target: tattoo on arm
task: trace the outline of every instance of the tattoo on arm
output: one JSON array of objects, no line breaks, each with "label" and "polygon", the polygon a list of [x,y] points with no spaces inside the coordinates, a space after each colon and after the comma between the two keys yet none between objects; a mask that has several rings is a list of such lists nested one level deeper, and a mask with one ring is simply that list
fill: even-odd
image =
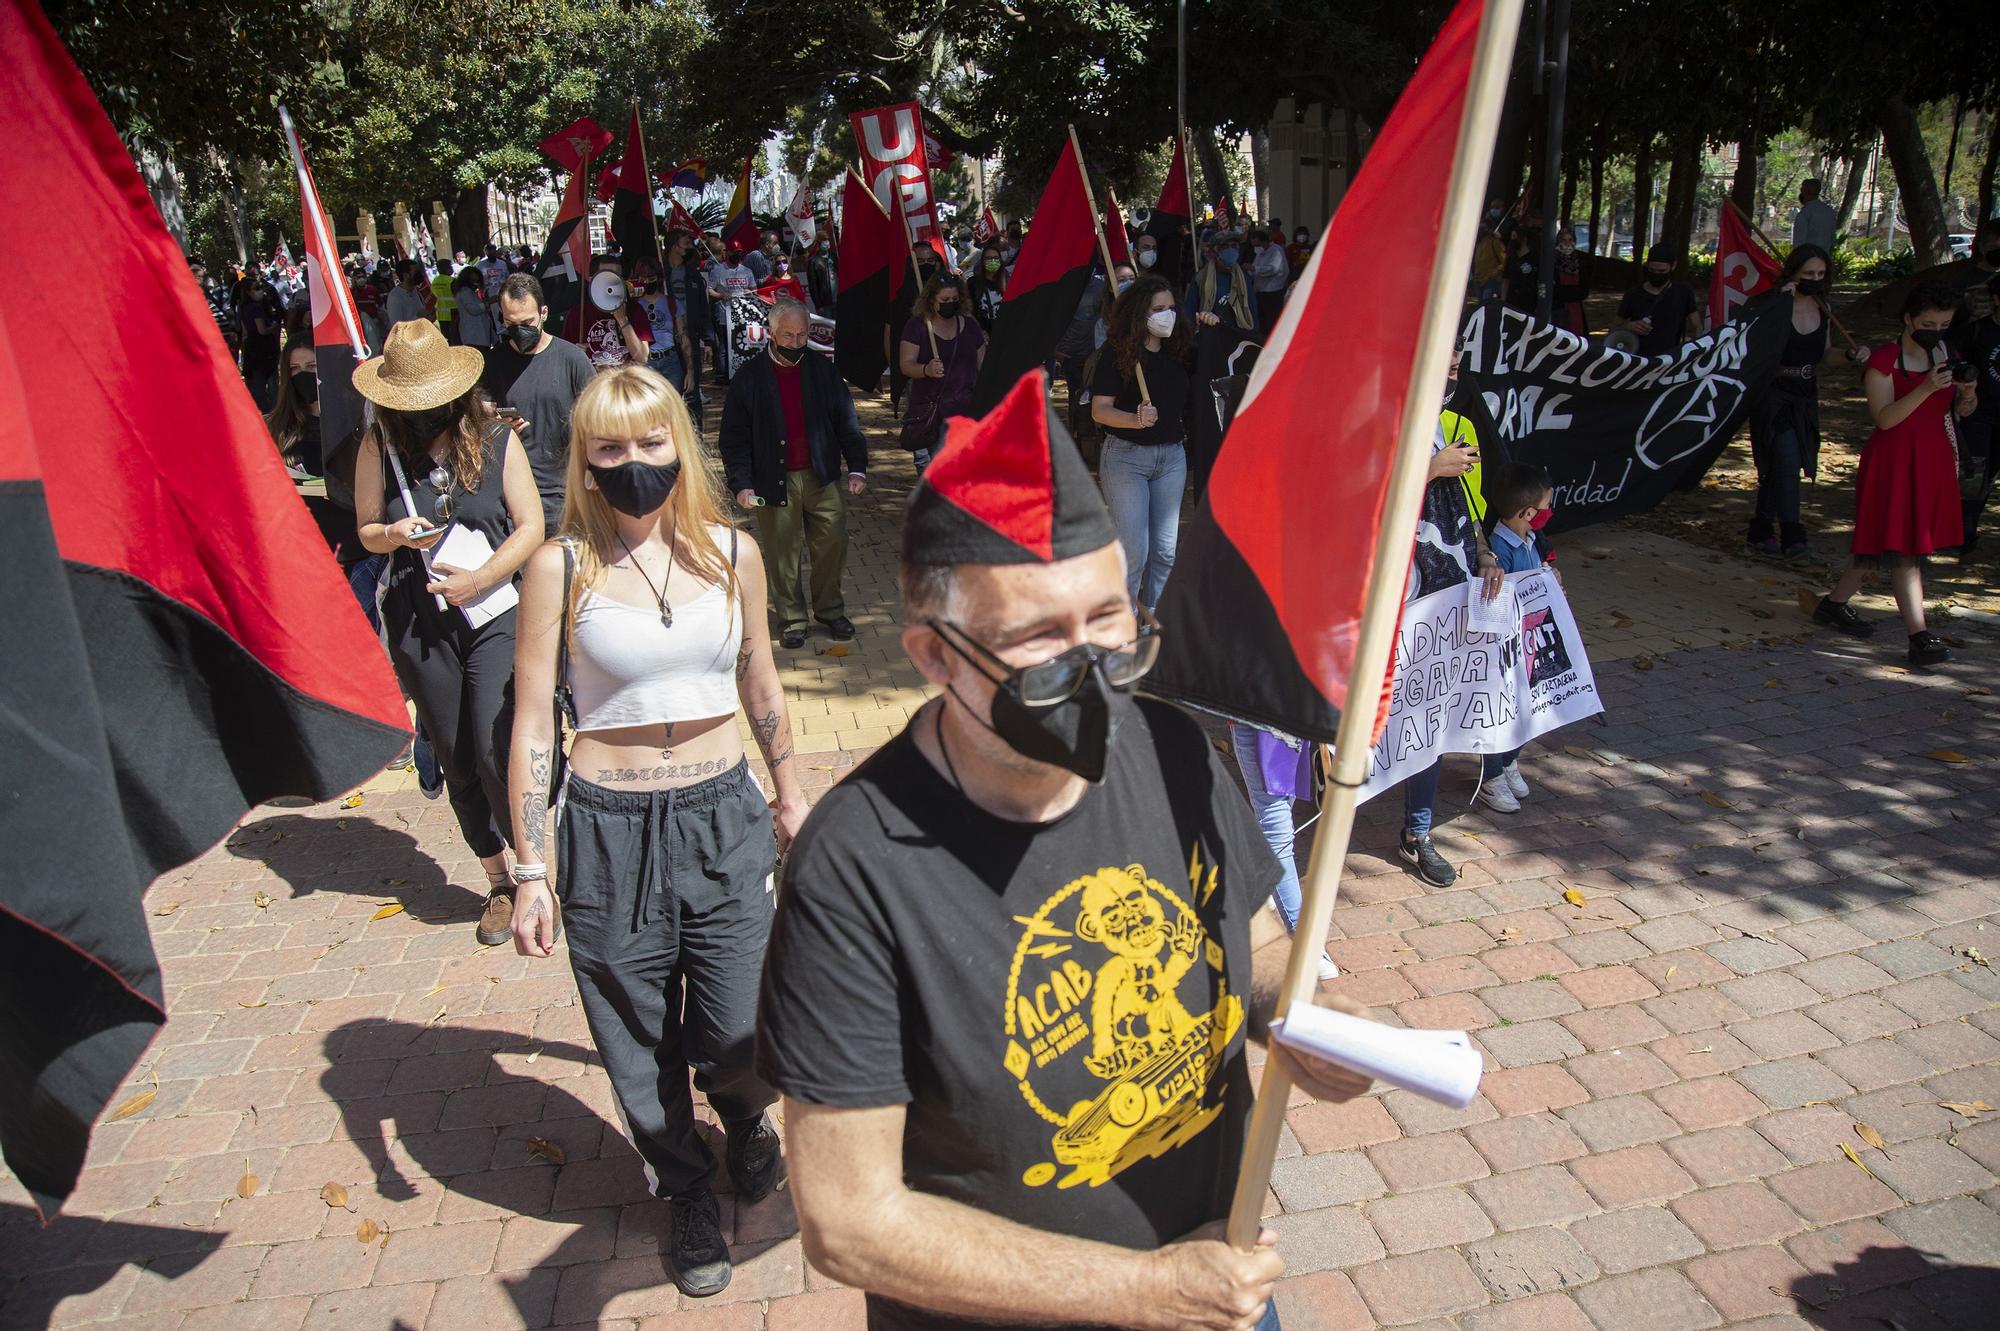
[{"label": "tattoo on arm", "polygon": [[778,709],[774,707],[760,715],[753,715],[749,718],[752,732],[765,756],[768,767],[774,769],[791,758],[792,750],[788,726]]},{"label": "tattoo on arm", "polygon": [[735,676],[739,683],[745,679],[752,655],[752,649],[751,638],[746,634],[743,639],[737,656],[735,668]]},{"label": "tattoo on arm", "polygon": [[529,748],[529,790],[522,795],[523,835],[528,849],[540,859],[545,858],[545,830],[548,790],[552,767],[552,749]]}]

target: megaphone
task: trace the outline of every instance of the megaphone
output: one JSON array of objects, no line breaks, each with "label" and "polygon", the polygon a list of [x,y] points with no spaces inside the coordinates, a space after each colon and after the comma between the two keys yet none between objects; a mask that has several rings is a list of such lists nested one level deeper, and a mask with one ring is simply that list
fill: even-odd
[{"label": "megaphone", "polygon": [[1618,329],[1608,334],[1604,340],[1604,345],[1607,349],[1632,354],[1640,354],[1640,340],[1637,334],[1628,329]]},{"label": "megaphone", "polygon": [[612,312],[622,307],[627,301],[627,285],[625,279],[617,273],[606,271],[591,279],[589,289],[591,303],[601,311]]}]

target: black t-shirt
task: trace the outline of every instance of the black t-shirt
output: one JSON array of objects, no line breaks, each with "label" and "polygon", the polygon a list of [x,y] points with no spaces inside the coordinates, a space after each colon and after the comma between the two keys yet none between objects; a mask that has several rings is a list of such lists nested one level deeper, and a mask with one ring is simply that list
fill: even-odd
[{"label": "black t-shirt", "polygon": [[1654,293],[1642,285],[1633,288],[1622,298],[1618,313],[1622,320],[1651,319],[1652,331],[1640,337],[1640,354],[1655,355],[1674,351],[1681,345],[1686,320],[1696,307],[1692,289],[1682,282],[1670,280],[1664,291]]},{"label": "black t-shirt", "polygon": [[1988,317],[1971,321],[1969,335],[1962,340],[1962,349],[1958,354],[1978,367],[1980,374],[1976,388],[1978,405],[1975,413],[1981,420],[2000,421],[2000,318]]},{"label": "black t-shirt", "polygon": [[521,437],[546,513],[552,503],[559,513],[564,492],[571,409],[577,397],[594,376],[594,369],[585,353],[574,344],[554,336],[541,352],[525,356],[504,340],[487,350],[481,386],[496,405],[518,410],[528,423]]},{"label": "black t-shirt", "polygon": [[[1185,415],[1190,379],[1182,365],[1164,350],[1143,352],[1141,362],[1151,400],[1159,414],[1155,425],[1145,429],[1113,428],[1111,432],[1130,442],[1150,444],[1182,443],[1186,434]],[[1136,375],[1128,383],[1121,374],[1116,353],[1109,342],[1102,348],[1091,388],[1094,397],[1104,397],[1121,411],[1136,411],[1141,401]]]},{"label": "black t-shirt", "polygon": [[1504,271],[1507,279],[1507,303],[1510,307],[1532,313],[1538,307],[1539,285],[1539,258],[1532,254],[1516,254],[1509,257]]},{"label": "black t-shirt", "polygon": [[[1250,978],[1249,921],[1280,875],[1246,803],[1193,719],[1167,704],[1138,699],[1116,734],[1106,777],[1065,816],[1038,826],[1002,820],[969,803],[902,732],[824,797],[808,818],[787,861],[763,977],[755,1068],[772,1085],[800,1101],[839,1107],[907,1106],[903,1168],[907,1185],[1045,1231],[1151,1250],[1227,1213],[1252,1095],[1242,1047]],[[870,1295],[870,1331],[934,1328],[940,1318]]]}]

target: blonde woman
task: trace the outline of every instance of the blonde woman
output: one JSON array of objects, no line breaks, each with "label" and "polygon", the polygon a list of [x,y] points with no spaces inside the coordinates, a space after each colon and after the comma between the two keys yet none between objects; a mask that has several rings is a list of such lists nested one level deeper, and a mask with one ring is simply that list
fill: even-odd
[{"label": "blonde woman", "polygon": [[[779,1142],[764,1113],[776,1094],[751,1070],[757,989],[773,909],[767,879],[805,814],[782,690],[770,650],[763,567],[757,547],[721,517],[719,472],[677,393],[657,371],[631,366],[599,374],[573,408],[562,536],[531,557],[522,583],[510,795],[520,847],[512,928],[518,951],[533,958],[551,956],[560,918],[543,841],[550,782],[559,747],[553,703],[564,684],[573,696],[576,733],[558,816],[560,912],[585,1015],[655,1193],[671,1201],[673,1279],[691,1297],[714,1295],[729,1283],[731,1268],[710,1183],[713,1161],[695,1126],[688,1071],[725,1125],[728,1168],[740,1202],[766,1197],[779,1181]],[[776,786],[775,814],[749,770],[735,719],[740,703]]]}]

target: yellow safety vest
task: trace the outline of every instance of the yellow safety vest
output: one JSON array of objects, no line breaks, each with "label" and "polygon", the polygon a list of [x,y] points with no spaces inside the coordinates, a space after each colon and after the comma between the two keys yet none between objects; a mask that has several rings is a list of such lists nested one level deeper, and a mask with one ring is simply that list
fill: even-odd
[{"label": "yellow safety vest", "polygon": [[448,270],[433,278],[430,284],[436,303],[436,317],[441,322],[455,317],[456,303],[453,287],[454,276]]},{"label": "yellow safety vest", "polygon": [[[1477,454],[1480,450],[1476,426],[1471,419],[1458,413],[1447,410],[1440,414],[1440,426],[1447,445],[1469,444]],[[1474,523],[1482,523],[1486,508],[1483,492],[1483,455],[1481,459],[1460,479]]]}]

